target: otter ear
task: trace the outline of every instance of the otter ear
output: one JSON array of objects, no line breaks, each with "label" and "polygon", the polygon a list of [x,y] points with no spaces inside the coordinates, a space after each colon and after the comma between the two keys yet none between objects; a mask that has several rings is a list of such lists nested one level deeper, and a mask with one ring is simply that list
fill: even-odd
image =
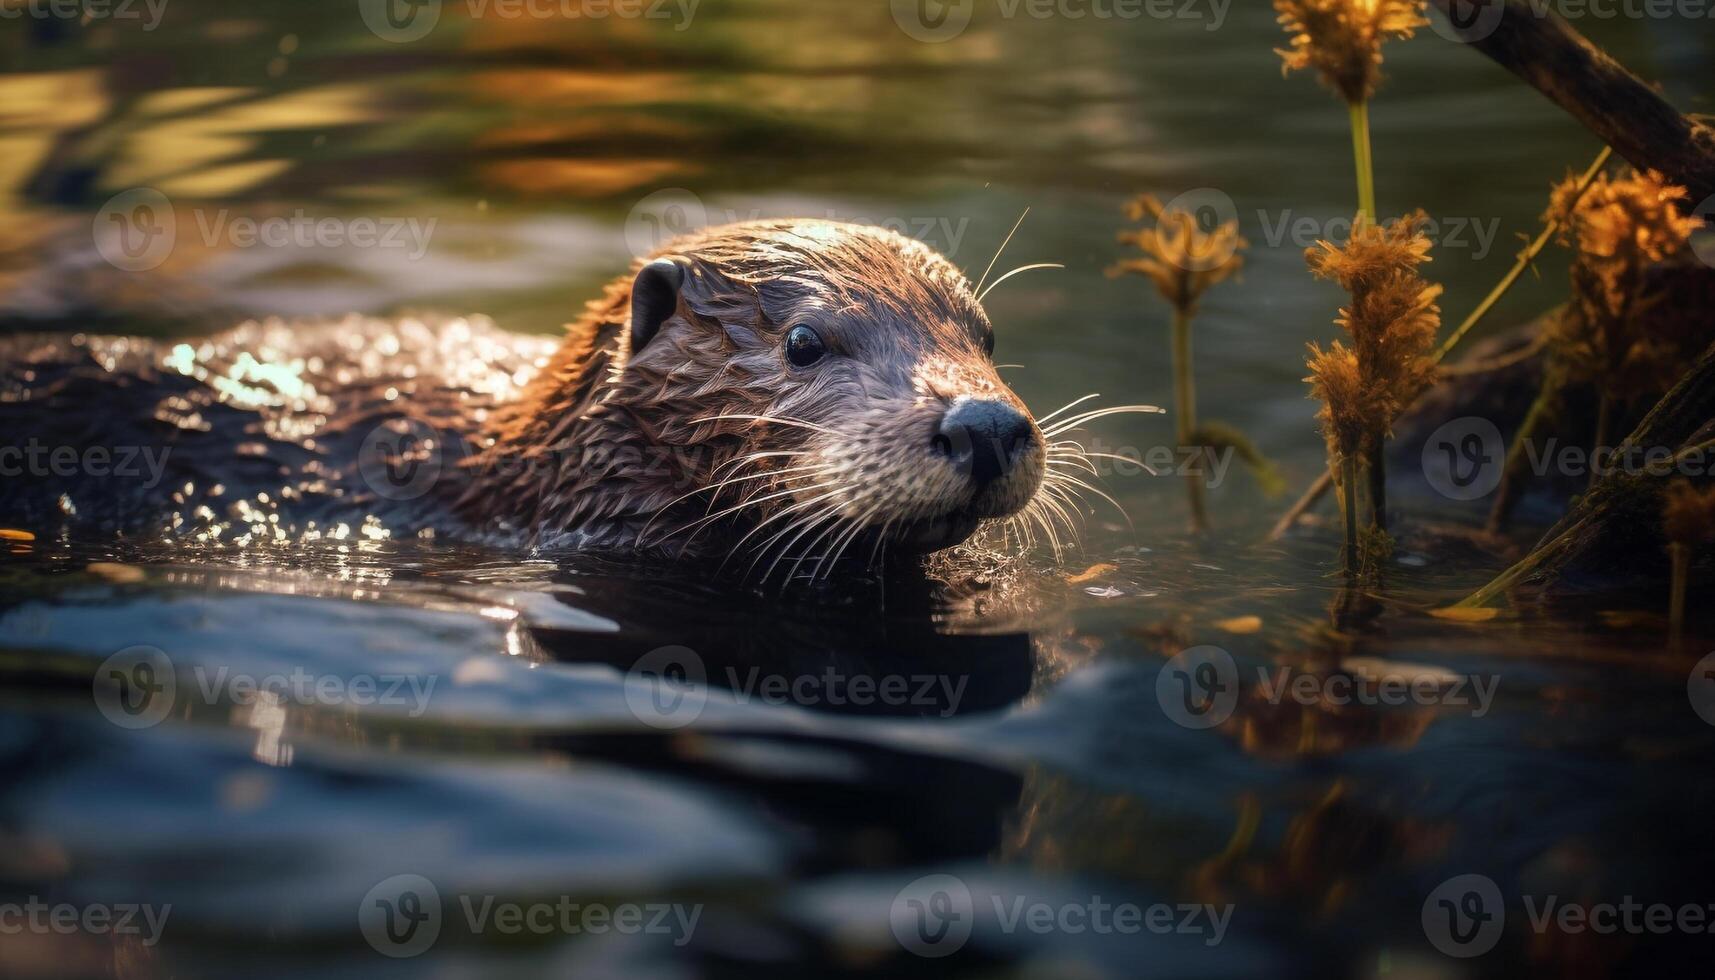
[{"label": "otter ear", "polygon": [[654,337],[663,323],[676,312],[685,272],[682,260],[670,257],[656,259],[643,266],[635,278],[631,291],[630,330],[630,348],[633,353],[640,350]]}]

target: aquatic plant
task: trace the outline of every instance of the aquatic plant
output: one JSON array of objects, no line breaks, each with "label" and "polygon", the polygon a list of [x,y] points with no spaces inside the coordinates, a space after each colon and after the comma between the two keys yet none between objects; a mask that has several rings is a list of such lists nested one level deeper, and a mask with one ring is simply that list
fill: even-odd
[{"label": "aquatic plant", "polygon": [[[1370,525],[1383,532],[1387,528],[1384,447],[1393,423],[1435,378],[1435,363],[1431,353],[1440,323],[1439,299],[1443,287],[1427,282],[1416,270],[1429,259],[1430,241],[1420,230],[1428,216],[1420,210],[1388,225],[1362,225],[1342,247],[1322,240],[1305,252],[1306,261],[1315,276],[1338,282],[1353,298],[1334,321],[1350,336],[1350,357],[1361,394],[1361,434],[1355,451],[1361,455],[1369,478]],[[1318,348],[1312,347],[1313,377]],[[1348,511],[1355,493],[1347,489]]]},{"label": "aquatic plant", "polygon": [[1330,472],[1338,474],[1335,484],[1342,512],[1344,532],[1342,554],[1346,573],[1354,576],[1359,572],[1361,553],[1357,494],[1359,461],[1363,448],[1371,392],[1364,384],[1356,352],[1336,340],[1326,352],[1312,342],[1307,363],[1312,396],[1323,403],[1316,417],[1327,444]]},{"label": "aquatic plant", "polygon": [[[1435,364],[1440,365],[1492,310],[1559,232],[1560,226],[1554,219],[1546,220],[1541,231],[1518,255],[1509,270],[1456,328],[1451,331],[1432,356]],[[1305,492],[1277,521],[1269,535],[1270,540],[1278,539],[1318,502],[1333,483],[1333,472],[1325,469]],[[1579,178],[1580,195],[1600,173],[1612,155],[1611,148],[1603,147],[1592,163]],[[1458,370],[1466,370],[1462,364]]]},{"label": "aquatic plant", "polygon": [[[1180,450],[1205,452],[1220,448],[1233,448],[1257,475],[1266,492],[1274,492],[1280,483],[1270,464],[1243,435],[1231,426],[1216,422],[1198,425],[1191,343],[1191,323],[1202,295],[1212,286],[1235,275],[1244,265],[1240,251],[1248,246],[1235,221],[1226,221],[1207,231],[1200,227],[1197,216],[1185,210],[1167,210],[1153,194],[1143,194],[1126,204],[1125,213],[1131,221],[1152,221],[1150,226],[1118,233],[1119,243],[1137,247],[1143,256],[1118,261],[1106,271],[1110,278],[1128,274],[1142,275],[1152,281],[1174,310],[1171,339],[1175,392],[1176,432]],[[1207,530],[1208,520],[1200,468],[1186,475],[1193,531]]]},{"label": "aquatic plant", "polygon": [[1715,543],[1715,484],[1698,490],[1688,481],[1682,479],[1673,481],[1666,489],[1662,507],[1663,530],[1667,539],[1671,563],[1670,608],[1670,632],[1675,642],[1682,636],[1687,588],[1693,551],[1697,547]]},{"label": "aquatic plant", "polygon": [[1373,222],[1377,216],[1368,111],[1368,105],[1380,84],[1382,59],[1381,46],[1385,40],[1408,38],[1429,22],[1424,15],[1425,0],[1274,0],[1279,22],[1290,38],[1290,47],[1276,50],[1283,60],[1283,74],[1310,68],[1348,104],[1358,185],[1360,220]]},{"label": "aquatic plant", "polygon": [[1553,188],[1545,219],[1559,227],[1558,240],[1575,251],[1570,273],[1572,300],[1548,332],[1550,356],[1541,386],[1515,436],[1487,525],[1492,533],[1503,531],[1518,498],[1523,472],[1521,452],[1541,427],[1565,408],[1569,391],[1593,388],[1597,396],[1597,419],[1592,448],[1607,446],[1617,410],[1630,409],[1665,392],[1708,341],[1708,328],[1699,304],[1666,303],[1661,281],[1651,278],[1650,268],[1685,255],[1698,220],[1680,214],[1678,206],[1688,195],[1654,171],[1617,178],[1602,173],[1583,190],[1578,177],[1569,176]]}]

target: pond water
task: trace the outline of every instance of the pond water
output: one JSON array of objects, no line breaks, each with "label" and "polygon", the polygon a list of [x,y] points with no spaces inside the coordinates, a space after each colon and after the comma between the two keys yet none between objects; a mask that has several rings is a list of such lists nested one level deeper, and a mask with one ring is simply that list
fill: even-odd
[{"label": "pond water", "polygon": [[[1505,563],[1436,529],[1481,526],[1484,504],[1445,500],[1404,455],[1395,463],[1399,545],[1374,595],[1342,595],[1326,522],[1263,543],[1283,505],[1238,472],[1210,493],[1214,533],[1191,537],[1178,480],[1107,471],[1102,484],[1125,512],[1093,507],[1071,552],[978,568],[979,555],[799,595],[593,557],[393,535],[381,521],[280,541],[100,534],[73,521],[0,539],[0,908],[137,906],[166,917],[154,933],[0,926],[0,973],[10,976],[483,976],[574,975],[1435,976],[1650,972],[1709,960],[1710,938],[1681,918],[1667,933],[1534,922],[1544,907],[1711,906],[1715,707],[1697,658],[1715,648],[1706,630],[1670,647],[1657,595],[1629,594],[1459,623],[1428,615],[1483,583]],[[686,223],[796,214],[894,225],[978,275],[1029,207],[999,266],[1064,263],[1012,278],[987,298],[1008,380],[1039,414],[1093,391],[1103,404],[1171,403],[1166,309],[1141,279],[1108,280],[1124,200],[1141,191],[1230,201],[1250,244],[1243,279],[1210,292],[1195,325],[1200,405],[1254,438],[1296,491],[1324,465],[1302,379],[1304,343],[1331,338],[1339,293],[1305,273],[1301,251],[1353,206],[1346,113],[1307,77],[1280,78],[1273,13],[1262,4],[1175,4],[1176,17],[1046,16],[979,0],[963,33],[940,43],[910,37],[885,3],[734,0],[648,6],[661,17],[595,16],[591,4],[428,3],[438,19],[422,38],[400,40],[416,8],[331,2],[173,0],[126,18],[21,15],[0,28],[0,323],[7,332],[201,337],[254,317],[484,317],[517,334],[550,336],[639,250]],[[1463,317],[1535,231],[1549,183],[1592,159],[1597,141],[1477,53],[1430,32],[1388,49],[1388,81],[1372,110],[1382,212],[1424,207],[1442,222],[1433,266],[1450,321]],[[1579,24],[1682,106],[1704,108],[1713,34],[1672,21],[1618,19]],[[141,188],[175,234],[165,252],[114,259],[103,220]],[[1564,294],[1564,262],[1550,252],[1489,320],[1496,329],[1537,315]],[[1119,415],[1091,426],[1091,449],[1170,445],[1171,418]],[[8,413],[10,444],[75,424]],[[360,220],[398,233],[392,245],[361,240]],[[275,243],[245,237],[269,224],[300,230]],[[1539,500],[1517,542],[1556,514]]]}]

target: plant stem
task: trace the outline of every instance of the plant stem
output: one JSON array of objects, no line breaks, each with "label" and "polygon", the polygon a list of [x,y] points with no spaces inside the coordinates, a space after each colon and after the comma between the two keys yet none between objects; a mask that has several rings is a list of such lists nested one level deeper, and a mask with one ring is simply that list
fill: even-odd
[{"label": "plant stem", "polygon": [[[1607,439],[1611,423],[1612,401],[1607,385],[1603,385],[1599,401],[1597,424],[1591,455],[1592,462],[1595,462]],[[1591,465],[1588,486],[1593,488],[1601,478],[1601,466]]]},{"label": "plant stem", "polygon": [[1375,223],[1377,214],[1367,101],[1349,104],[1359,200],[1359,223]]},{"label": "plant stem", "polygon": [[1501,479],[1488,519],[1486,529],[1490,533],[1499,533],[1505,529],[1520,492],[1518,482],[1526,447],[1558,395],[1559,384],[1551,378],[1545,378],[1537,395],[1515,435],[1505,458]]},{"label": "plant stem", "polygon": [[1341,502],[1344,518],[1344,566],[1348,578],[1355,578],[1359,571],[1361,557],[1358,538],[1358,503],[1357,499],[1358,477],[1357,453],[1347,453],[1341,456],[1340,464]]},{"label": "plant stem", "polygon": [[1565,529],[1546,544],[1540,546],[1488,584],[1456,604],[1453,608],[1479,608],[1484,606],[1569,546],[1576,536],[1593,518],[1585,517]]},{"label": "plant stem", "polygon": [[1385,444],[1383,438],[1378,434],[1373,446],[1367,451],[1365,466],[1368,476],[1371,522],[1376,527],[1385,531],[1387,527],[1386,500]]},{"label": "plant stem", "polygon": [[[1192,363],[1189,311],[1181,307],[1176,307],[1172,327],[1172,352],[1175,383],[1175,402],[1178,440],[1180,452],[1191,452],[1196,430],[1195,390]],[[1186,476],[1192,531],[1200,533],[1208,528],[1208,519],[1204,500],[1201,467],[1190,468]]]},{"label": "plant stem", "polygon": [[[1514,265],[1472,312],[1443,342],[1434,355],[1434,360],[1439,364],[1465,336],[1473,328],[1481,321],[1534,261],[1559,229],[1559,223],[1551,220],[1518,257]],[[1580,198],[1609,160],[1613,150],[1605,146],[1580,178],[1575,199]]]},{"label": "plant stem", "polygon": [[1670,597],[1670,639],[1676,646],[1682,639],[1687,587],[1690,567],[1691,552],[1688,546],[1679,542],[1669,544],[1672,572]]}]

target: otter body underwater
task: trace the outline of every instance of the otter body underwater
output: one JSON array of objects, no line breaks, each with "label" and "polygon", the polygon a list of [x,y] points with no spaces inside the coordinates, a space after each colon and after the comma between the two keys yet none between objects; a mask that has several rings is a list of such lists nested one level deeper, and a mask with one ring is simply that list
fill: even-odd
[{"label": "otter body underwater", "polygon": [[817,221],[727,225],[678,239],[610,285],[559,343],[501,333],[483,321],[348,320],[315,324],[251,323],[213,337],[175,344],[93,336],[15,337],[0,341],[0,464],[11,474],[0,497],[0,522],[40,533],[79,527],[239,542],[307,536],[454,534],[681,556],[716,555],[837,562],[842,553],[927,552],[954,546],[990,520],[1046,521],[1035,502],[1058,452],[993,367],[993,329],[965,275],[929,247],[884,229]]}]

